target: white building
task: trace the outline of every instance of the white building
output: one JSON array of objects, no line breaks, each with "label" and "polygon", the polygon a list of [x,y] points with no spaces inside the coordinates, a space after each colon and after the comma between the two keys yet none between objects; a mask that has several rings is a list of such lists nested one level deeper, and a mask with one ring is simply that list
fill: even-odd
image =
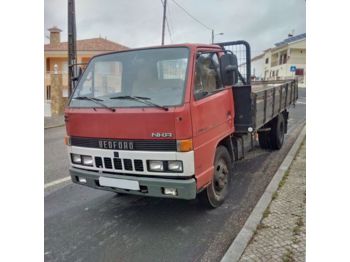
[{"label": "white building", "polygon": [[262,80],[264,77],[264,54],[261,54],[251,59],[251,74],[252,80]]},{"label": "white building", "polygon": [[306,34],[300,34],[300,35],[289,37],[281,42],[275,44],[275,47],[265,50],[264,53],[252,59],[252,76],[259,80],[262,78],[265,80],[275,80],[293,78],[298,78],[299,84],[301,87],[306,85]]}]

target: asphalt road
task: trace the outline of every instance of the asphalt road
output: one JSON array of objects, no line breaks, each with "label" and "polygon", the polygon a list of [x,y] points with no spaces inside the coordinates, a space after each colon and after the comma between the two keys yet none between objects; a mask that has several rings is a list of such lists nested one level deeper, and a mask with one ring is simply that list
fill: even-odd
[{"label": "asphalt road", "polygon": [[66,151],[66,147],[64,143],[64,137],[66,133],[65,127],[59,127],[57,128],[53,128],[45,129],[44,155],[45,169],[44,167],[45,172],[45,176],[44,181],[45,184],[67,176],[68,175],[69,163]]},{"label": "asphalt road", "polygon": [[[219,261],[241,228],[270,181],[275,172],[294,142],[305,121],[306,98],[304,89],[300,89],[298,103],[290,111],[289,131],[282,149],[278,151],[268,151],[258,148],[247,155],[246,159],[235,164],[235,173],[230,196],[222,206],[213,210],[206,209],[195,200],[191,201],[138,197],[134,196],[120,196],[113,193],[96,190],[66,182],[45,190],[45,261]],[[63,144],[64,128],[45,129],[45,184],[67,176],[68,172],[68,165],[67,156]]]}]

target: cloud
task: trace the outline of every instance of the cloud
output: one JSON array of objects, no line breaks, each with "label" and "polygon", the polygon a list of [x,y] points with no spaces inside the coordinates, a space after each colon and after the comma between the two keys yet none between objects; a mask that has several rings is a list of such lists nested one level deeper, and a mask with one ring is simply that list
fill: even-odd
[{"label": "cloud", "polygon": [[[223,36],[216,36],[216,41],[229,41],[243,39],[250,42],[254,55],[270,47],[275,43],[286,38],[287,34],[293,30],[297,34],[305,32],[305,0],[262,0],[208,0],[204,1],[196,0],[175,0],[200,21],[217,32],[224,32]],[[118,0],[76,0],[76,10],[77,32],[78,39],[83,39],[101,36],[131,47],[136,47],[154,45],[159,45],[161,40],[162,6],[161,0]],[[211,38],[211,31],[207,29],[192,19],[171,0],[168,0],[168,20],[171,33],[171,40],[167,29],[166,36],[166,43],[181,43],[186,42],[209,43]],[[47,28],[56,25],[63,30],[62,40],[67,40],[67,0],[45,0],[45,35],[48,35]]]}]

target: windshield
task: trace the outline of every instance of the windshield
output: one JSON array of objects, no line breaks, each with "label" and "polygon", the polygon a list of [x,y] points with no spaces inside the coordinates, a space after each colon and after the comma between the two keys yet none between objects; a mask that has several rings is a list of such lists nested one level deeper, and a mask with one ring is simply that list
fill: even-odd
[{"label": "windshield", "polygon": [[[181,105],[183,101],[187,70],[189,51],[187,47],[179,47],[177,48],[164,48],[152,49],[129,51],[106,55],[98,56],[91,60],[78,85],[74,92],[70,103],[70,107],[102,107],[102,105],[95,103],[89,98],[98,99],[106,106],[111,107],[154,107],[154,104],[161,106],[174,106]],[[150,103],[142,103],[146,98]],[[138,97],[142,99],[134,99],[130,97]],[[89,99],[80,99],[86,97]]]}]

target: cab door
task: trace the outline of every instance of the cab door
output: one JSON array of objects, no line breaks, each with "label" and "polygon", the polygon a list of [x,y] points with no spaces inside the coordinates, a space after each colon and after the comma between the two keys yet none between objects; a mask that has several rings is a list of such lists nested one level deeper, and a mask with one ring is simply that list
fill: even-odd
[{"label": "cab door", "polygon": [[192,116],[193,142],[195,162],[195,172],[197,180],[197,187],[198,189],[211,182],[213,171],[213,165],[216,147],[220,140],[233,132],[233,120],[234,112],[232,90],[230,87],[223,87],[221,79],[219,57],[218,53],[211,51],[202,51],[197,54],[193,79],[191,111]]}]

